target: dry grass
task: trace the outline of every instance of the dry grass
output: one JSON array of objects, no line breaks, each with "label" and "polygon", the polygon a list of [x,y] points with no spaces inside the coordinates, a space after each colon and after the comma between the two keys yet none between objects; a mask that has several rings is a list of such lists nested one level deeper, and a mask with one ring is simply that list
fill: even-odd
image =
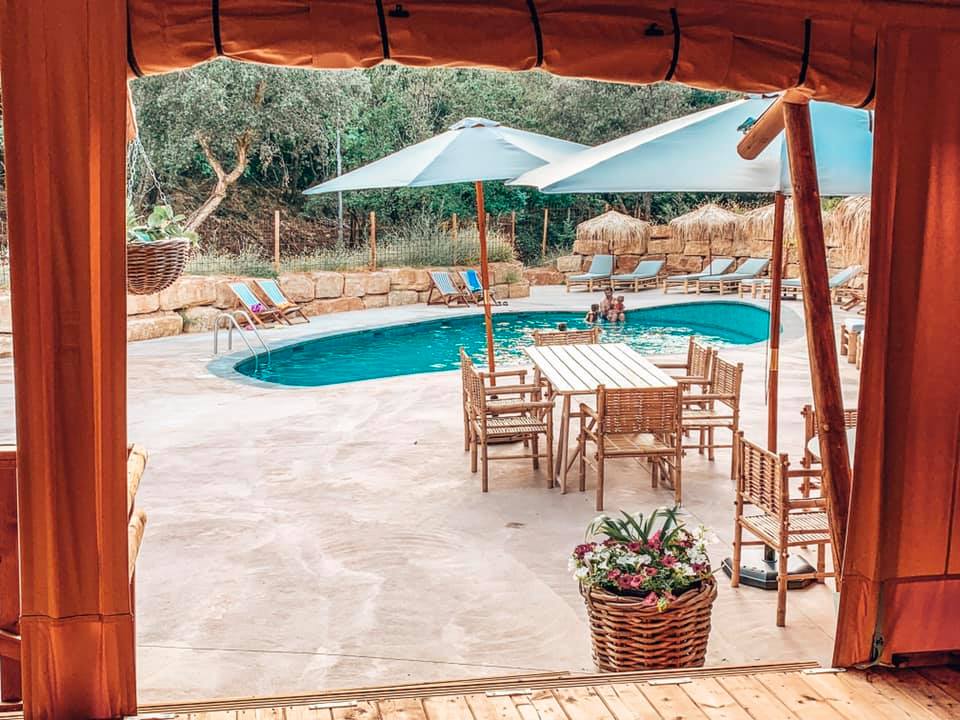
[{"label": "dry grass", "polygon": [[825,219],[824,223],[828,244],[842,249],[841,257],[837,258],[843,265],[860,264],[866,267],[868,255],[870,227],[870,196],[852,196],[842,200]]},{"label": "dry grass", "polygon": [[576,229],[576,237],[573,252],[586,255],[614,253],[618,254],[645,254],[652,227],[649,223],[614,210],[611,210],[579,224]]},{"label": "dry grass", "polygon": [[712,203],[703,206],[673,220],[669,223],[673,236],[679,239],[684,246],[690,243],[707,243],[707,241],[733,238],[737,226],[741,218],[738,214]]}]

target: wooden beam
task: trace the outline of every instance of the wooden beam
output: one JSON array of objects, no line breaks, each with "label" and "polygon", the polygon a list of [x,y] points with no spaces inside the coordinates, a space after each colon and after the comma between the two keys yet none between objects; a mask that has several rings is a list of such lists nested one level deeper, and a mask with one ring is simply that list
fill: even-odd
[{"label": "wooden beam", "polygon": [[783,193],[775,193],[773,237],[771,262],[769,346],[770,352],[768,371],[768,450],[776,453],[778,444],[779,360],[784,238],[785,210],[785,197]]},{"label": "wooden beam", "polygon": [[828,510],[833,538],[832,549],[839,584],[850,491],[850,467],[843,413],[842,389],[840,381],[818,184],[809,106],[806,102],[787,102],[782,103],[794,196],[795,217],[798,229],[802,292],[814,399],[819,427],[824,493],[828,501]]},{"label": "wooden beam", "polygon": [[111,718],[136,714],[135,642],[128,576],[126,433],[125,141],[127,126],[127,4],[122,0],[45,0],[41,2],[5,2],[0,42],[14,355],[21,601],[22,671],[24,710],[26,718]]},{"label": "wooden beam", "polygon": [[809,95],[799,89],[793,89],[785,92],[776,99],[772,104],[756,121],[741,140],[737,147],[738,154],[744,159],[752,160],[759,156],[766,148],[784,129],[783,105],[787,102],[800,103],[806,103],[809,99]]}]

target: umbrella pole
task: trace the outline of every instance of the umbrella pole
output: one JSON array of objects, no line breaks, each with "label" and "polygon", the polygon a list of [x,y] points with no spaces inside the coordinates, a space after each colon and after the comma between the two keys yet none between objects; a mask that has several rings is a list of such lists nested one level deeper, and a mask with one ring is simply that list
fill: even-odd
[{"label": "umbrella pole", "polygon": [[490,298],[490,288],[486,230],[486,217],[484,199],[484,190],[482,181],[476,181],[475,185],[477,212],[477,219],[480,253],[481,277],[483,288],[483,301],[485,321],[488,368],[491,373],[495,372],[495,365],[492,318]]},{"label": "umbrella pole", "polygon": [[777,192],[775,196],[772,256],[771,260],[769,354],[768,385],[768,450],[776,453],[778,442],[778,392],[779,368],[780,327],[782,292],[785,198],[783,192]]}]

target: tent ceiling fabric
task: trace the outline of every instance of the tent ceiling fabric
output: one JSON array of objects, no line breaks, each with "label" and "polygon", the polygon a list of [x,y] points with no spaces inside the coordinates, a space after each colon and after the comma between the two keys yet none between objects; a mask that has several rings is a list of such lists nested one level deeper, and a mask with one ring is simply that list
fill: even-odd
[{"label": "tent ceiling fabric", "polygon": [[128,64],[132,75],[161,73],[186,68],[221,56],[266,64],[338,69],[374,66],[386,60],[413,66],[475,66],[509,70],[527,70],[539,67],[557,75],[636,83],[671,80],[694,86],[768,93],[796,86],[808,87],[817,98],[857,106],[873,102],[876,27],[859,18],[858,3],[810,3],[823,11],[758,0],[712,1],[604,0],[491,0],[482,3],[416,0],[402,3],[344,0],[178,0],[129,0]]}]

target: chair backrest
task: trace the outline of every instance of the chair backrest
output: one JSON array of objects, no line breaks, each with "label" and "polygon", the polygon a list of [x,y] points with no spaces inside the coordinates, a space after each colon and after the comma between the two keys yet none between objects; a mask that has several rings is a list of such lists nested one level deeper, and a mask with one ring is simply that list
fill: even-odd
[{"label": "chair backrest", "polygon": [[668,433],[679,434],[681,411],[679,386],[665,388],[639,388],[609,389],[602,385],[598,389],[597,409],[599,418],[598,429],[601,434]]},{"label": "chair backrest", "polygon": [[860,274],[862,270],[862,267],[858,265],[852,265],[838,272],[831,277],[829,281],[829,286],[832,288],[836,288],[845,285],[850,282]]},{"label": "chair backrest", "polygon": [[707,275],[719,275],[725,273],[734,262],[734,258],[720,257],[718,258],[714,258],[708,267],[702,272]]},{"label": "chair backrest", "polygon": [[445,271],[430,271],[430,276],[437,289],[444,295],[456,295],[460,293],[457,289],[449,272]]},{"label": "chair backrest", "polygon": [[[805,405],[801,411],[804,423],[804,446],[806,447],[810,440],[819,435],[816,410],[810,405]],[[845,429],[856,428],[858,419],[858,408],[844,408],[843,412]]]},{"label": "chair backrest", "polygon": [[644,260],[639,262],[632,274],[643,277],[648,277],[657,275],[663,268],[665,261],[663,260]]},{"label": "chair backrest", "polygon": [[270,279],[257,279],[256,283],[266,295],[272,304],[278,307],[292,304],[283,293],[276,280]]},{"label": "chair backrest", "polygon": [[711,378],[713,371],[713,366],[716,353],[715,349],[701,343],[697,341],[695,337],[691,337],[688,353],[688,359],[689,375],[694,377]]},{"label": "chair backrest", "polygon": [[779,517],[787,510],[786,482],[787,456],[773,453],[745,439],[742,430],[735,435],[734,444],[734,453],[737,478],[737,491],[746,503],[752,504],[766,513]]},{"label": "chair backrest", "polygon": [[235,282],[228,285],[232,291],[246,308],[252,310],[253,306],[263,304],[261,301],[244,282]]},{"label": "chair backrest", "polygon": [[607,275],[612,274],[614,266],[614,256],[610,255],[595,255],[592,259],[588,272],[590,274],[596,274]]},{"label": "chair backrest", "polygon": [[562,331],[534,331],[533,338],[535,346],[547,346],[581,344],[598,344],[602,329],[596,326],[588,330]]},{"label": "chair backrest", "polygon": [[752,277],[760,274],[766,269],[770,261],[764,258],[747,258],[740,267],[735,270],[736,275],[743,275],[747,277]]},{"label": "chair backrest", "polygon": [[466,287],[469,291],[474,293],[482,291],[482,284],[477,271],[473,269],[468,269],[460,271],[460,275],[463,280]]},{"label": "chair backrest", "polygon": [[[486,396],[484,380],[468,357],[468,362],[461,364],[465,398],[468,412],[476,418],[486,418]],[[462,352],[461,359],[466,354]]]},{"label": "chair backrest", "polygon": [[713,359],[713,382],[711,393],[724,396],[717,401],[724,404],[736,412],[739,408],[742,382],[743,368],[743,363],[734,364],[724,360],[718,356]]}]

